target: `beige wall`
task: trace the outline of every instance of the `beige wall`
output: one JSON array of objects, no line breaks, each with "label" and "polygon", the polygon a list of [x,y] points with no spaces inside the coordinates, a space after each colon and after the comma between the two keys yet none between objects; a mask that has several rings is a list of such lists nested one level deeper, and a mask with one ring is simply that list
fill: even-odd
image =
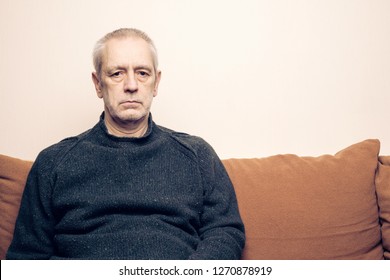
[{"label": "beige wall", "polygon": [[367,138],[379,138],[382,143],[381,154],[390,154],[390,0],[279,0],[195,1],[189,0],[151,1],[44,0],[38,1],[0,0],[0,125],[1,129],[0,153],[33,160],[40,150],[68,136],[80,133],[96,123],[102,108],[101,100],[96,97],[90,76],[92,70],[91,51],[96,40],[106,33],[120,27],[135,27],[145,30],[154,39],[160,53],[160,64],[163,74],[159,95],[155,99],[152,111],[155,119],[161,125],[201,136],[211,143],[222,158],[237,157],[258,157],[281,153],[294,153],[302,155],[316,155],[335,152],[351,144]]}]

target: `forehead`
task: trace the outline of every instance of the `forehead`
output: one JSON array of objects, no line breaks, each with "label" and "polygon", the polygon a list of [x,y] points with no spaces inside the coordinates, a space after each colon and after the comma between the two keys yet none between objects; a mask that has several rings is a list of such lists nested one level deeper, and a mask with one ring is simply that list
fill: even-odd
[{"label": "forehead", "polygon": [[146,65],[152,67],[154,64],[152,48],[146,41],[141,38],[135,37],[126,37],[122,38],[115,38],[108,40],[103,50],[102,55],[103,68],[106,68],[120,66],[127,66]]}]

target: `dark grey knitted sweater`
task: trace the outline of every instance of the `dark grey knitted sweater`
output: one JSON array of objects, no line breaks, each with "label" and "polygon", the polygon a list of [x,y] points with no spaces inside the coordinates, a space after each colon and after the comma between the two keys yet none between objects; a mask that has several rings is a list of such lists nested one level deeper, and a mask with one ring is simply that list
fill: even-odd
[{"label": "dark grey knitted sweater", "polygon": [[148,132],[141,138],[119,138],[108,134],[102,116],[98,124],[90,130],[76,137],[68,138],[42,151],[35,162],[29,175],[16,225],[14,238],[7,254],[7,259],[185,259],[239,259],[244,245],[244,228],[238,212],[236,197],[232,185],[222,164],[210,146],[200,138],[172,131],[154,124],[150,116]]}]

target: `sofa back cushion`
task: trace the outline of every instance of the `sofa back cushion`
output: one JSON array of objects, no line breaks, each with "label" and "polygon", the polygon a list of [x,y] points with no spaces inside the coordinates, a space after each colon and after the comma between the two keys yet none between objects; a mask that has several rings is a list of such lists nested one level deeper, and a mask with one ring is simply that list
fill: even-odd
[{"label": "sofa back cushion", "polygon": [[278,155],[266,158],[250,159],[229,159],[223,161],[236,190],[240,210],[246,229],[247,242],[242,259],[382,259],[384,254],[381,242],[381,232],[375,186],[375,175],[378,163],[378,156],[380,144],[378,140],[368,140],[349,147],[332,156],[328,155],[317,157],[301,157],[294,155]]},{"label": "sofa back cushion", "polygon": [[0,259],[5,259],[5,255],[13,236],[14,226],[19,209],[21,197],[24,189],[28,173],[32,167],[32,162],[18,159],[2,155],[0,155]]}]

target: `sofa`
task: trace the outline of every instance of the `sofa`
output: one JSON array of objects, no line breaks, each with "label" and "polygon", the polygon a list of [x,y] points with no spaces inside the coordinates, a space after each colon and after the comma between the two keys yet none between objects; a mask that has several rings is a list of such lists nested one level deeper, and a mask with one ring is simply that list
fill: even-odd
[{"label": "sofa", "polygon": [[[366,259],[390,259],[390,156],[380,156],[380,140],[370,139],[352,145],[332,155],[325,155],[312,157],[289,154],[277,155],[262,158],[226,159],[223,162],[235,188],[241,215],[246,227],[247,242],[242,256],[243,260],[256,260],[265,259],[269,260]],[[0,258],[4,259],[13,234],[14,225],[27,175],[33,162],[10,157],[5,155],[0,155]]]}]

